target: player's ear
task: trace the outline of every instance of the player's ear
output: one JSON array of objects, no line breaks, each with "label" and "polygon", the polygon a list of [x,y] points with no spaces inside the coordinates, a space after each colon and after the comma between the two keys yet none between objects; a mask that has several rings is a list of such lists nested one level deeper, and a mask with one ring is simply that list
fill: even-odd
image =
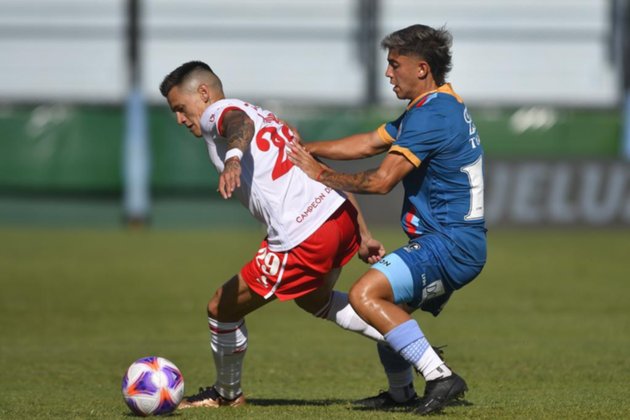
[{"label": "player's ear", "polygon": [[425,79],[430,73],[430,68],[427,62],[425,61],[419,61],[418,64],[418,78],[421,79]]},{"label": "player's ear", "polygon": [[210,94],[208,86],[204,84],[200,84],[198,88],[197,87],[197,91],[201,97],[204,102],[208,102],[210,98]]}]

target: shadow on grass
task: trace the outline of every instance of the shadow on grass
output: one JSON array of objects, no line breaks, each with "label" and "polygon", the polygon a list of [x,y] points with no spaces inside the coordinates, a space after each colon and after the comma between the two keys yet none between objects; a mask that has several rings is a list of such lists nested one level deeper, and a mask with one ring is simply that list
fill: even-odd
[{"label": "shadow on grass", "polygon": [[262,399],[255,398],[251,399],[247,399],[247,404],[255,406],[265,406],[263,407],[272,406],[326,406],[344,404],[349,404],[352,402],[349,400],[334,399],[316,400],[292,399]]},{"label": "shadow on grass", "polygon": [[[417,405],[402,406],[394,407],[377,408],[365,407],[357,405],[353,405],[351,409],[355,411],[371,411],[394,412],[411,412],[416,409]],[[444,407],[445,408],[452,407],[473,406],[474,404],[468,400],[462,399],[459,399],[448,402]],[[434,414],[445,414],[440,411],[433,413]]]},{"label": "shadow on grass", "polygon": [[[255,398],[246,400],[248,405],[267,407],[272,406],[314,406],[351,405],[353,410],[362,411],[374,411],[374,408],[369,408],[353,405],[353,400],[333,399],[314,400],[296,399],[269,399]],[[468,406],[472,406],[473,403],[464,399],[457,399],[446,404],[446,407]],[[406,411],[413,410],[414,406],[394,409],[396,411]],[[392,409],[387,410],[381,410],[384,411],[391,411]]]},{"label": "shadow on grass", "polygon": [[[275,407],[300,406],[322,407],[334,405],[351,405],[351,410],[358,411],[378,411],[401,412],[408,412],[414,410],[414,406],[394,408],[380,409],[370,408],[353,405],[353,400],[333,399],[314,400],[296,399],[272,399],[255,398],[247,400],[247,406]],[[473,403],[463,399],[450,401],[445,407],[468,406],[472,406]],[[177,417],[182,414],[178,411],[173,411],[175,412],[160,416],[169,418]],[[126,417],[139,417],[128,411],[122,415]]]}]

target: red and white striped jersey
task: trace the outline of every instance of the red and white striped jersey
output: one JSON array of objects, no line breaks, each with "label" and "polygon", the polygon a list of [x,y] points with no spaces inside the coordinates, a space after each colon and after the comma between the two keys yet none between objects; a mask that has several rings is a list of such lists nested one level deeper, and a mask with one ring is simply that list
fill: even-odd
[{"label": "red and white striped jersey", "polygon": [[269,249],[273,251],[285,251],[296,246],[312,234],[342,205],[346,198],[343,194],[310,178],[300,169],[294,166],[287,158],[287,145],[294,138],[291,130],[269,111],[237,99],[224,99],[216,102],[206,109],[201,118],[202,133],[206,141],[210,159],[220,174],[224,168],[224,161],[227,150],[227,141],[221,130],[222,120],[226,112],[235,109],[243,111],[254,122],[255,132],[249,147],[241,159],[241,187],[236,189],[235,194],[256,219],[264,223],[267,229]]}]

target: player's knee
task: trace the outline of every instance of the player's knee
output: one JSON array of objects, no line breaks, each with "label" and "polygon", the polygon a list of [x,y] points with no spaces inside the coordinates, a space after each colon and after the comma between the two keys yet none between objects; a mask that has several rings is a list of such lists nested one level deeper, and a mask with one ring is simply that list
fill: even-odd
[{"label": "player's knee", "polygon": [[364,318],[372,311],[379,310],[384,299],[382,292],[377,286],[377,282],[370,278],[362,278],[352,286],[348,294],[348,298],[351,305],[360,316]]},{"label": "player's knee", "polygon": [[370,304],[370,299],[365,288],[358,282],[353,285],[350,289],[348,295],[348,299],[351,305],[354,309],[359,315],[367,311]]},{"label": "player's knee", "polygon": [[215,293],[213,297],[208,301],[207,310],[207,316],[213,319],[218,320],[220,316],[219,305],[221,298],[221,289],[218,289]]}]

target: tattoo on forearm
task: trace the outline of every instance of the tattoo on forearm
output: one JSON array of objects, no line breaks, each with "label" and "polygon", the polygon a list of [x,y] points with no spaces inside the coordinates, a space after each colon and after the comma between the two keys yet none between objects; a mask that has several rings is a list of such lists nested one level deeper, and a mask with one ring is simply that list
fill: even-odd
[{"label": "tattoo on forearm", "polygon": [[370,185],[370,178],[377,170],[374,169],[354,174],[347,174],[327,171],[323,173],[320,178],[322,182],[330,187],[348,192],[359,193],[364,193],[371,192]]},{"label": "tattoo on forearm", "polygon": [[227,139],[227,149],[237,148],[242,151],[246,150],[253,137],[255,131],[253,121],[247,117],[245,113],[236,111],[232,111],[226,115],[224,132]]},{"label": "tattoo on forearm", "polygon": [[240,160],[235,157],[230,159],[225,162],[224,171],[232,170],[237,169],[240,167]]}]

